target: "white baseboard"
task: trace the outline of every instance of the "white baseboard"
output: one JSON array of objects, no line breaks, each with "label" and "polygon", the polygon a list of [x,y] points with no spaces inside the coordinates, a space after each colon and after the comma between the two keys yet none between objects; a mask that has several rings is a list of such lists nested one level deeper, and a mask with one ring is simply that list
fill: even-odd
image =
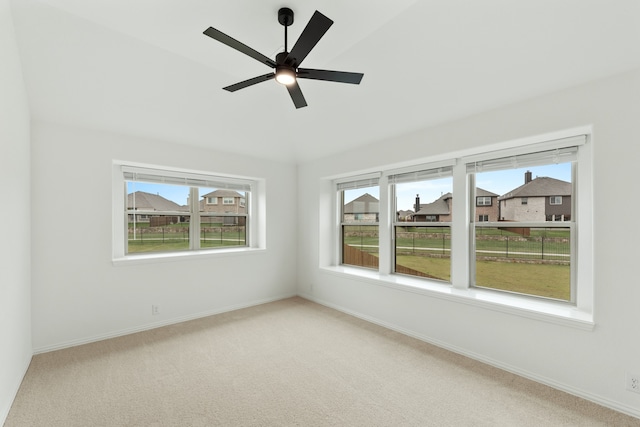
[{"label": "white baseboard", "polygon": [[33,349],[33,355],[37,354],[44,353],[99,341],[153,329],[183,322],[250,307],[272,302],[296,296],[295,292],[278,296],[225,307],[215,309],[167,319],[130,328],[127,328],[98,335],[58,343]]},{"label": "white baseboard", "polygon": [[620,403],[589,392],[584,391],[554,380],[522,369],[476,353],[451,345],[447,343],[383,321],[320,299],[306,293],[299,293],[298,296],[305,299],[350,315],[372,323],[448,350],[517,375],[584,399],[628,415],[638,418],[640,418],[640,409],[626,405]]}]

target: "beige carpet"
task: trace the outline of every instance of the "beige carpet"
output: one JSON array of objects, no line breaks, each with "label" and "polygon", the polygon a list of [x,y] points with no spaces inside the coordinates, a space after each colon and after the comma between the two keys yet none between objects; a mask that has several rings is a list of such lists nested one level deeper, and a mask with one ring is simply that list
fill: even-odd
[{"label": "beige carpet", "polygon": [[639,426],[640,420],[616,412],[567,394],[299,298],[276,302],[95,343],[35,356],[4,426],[414,426]]}]

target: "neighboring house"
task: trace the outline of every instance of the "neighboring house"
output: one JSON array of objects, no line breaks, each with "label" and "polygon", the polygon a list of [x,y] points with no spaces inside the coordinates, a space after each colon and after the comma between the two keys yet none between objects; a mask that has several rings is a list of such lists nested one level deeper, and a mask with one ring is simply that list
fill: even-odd
[{"label": "neighboring house", "polygon": [[200,208],[202,212],[231,213],[246,213],[246,199],[244,195],[232,190],[223,190],[219,189],[202,196],[203,199],[200,202]]},{"label": "neighboring house", "polygon": [[412,218],[414,222],[451,222],[451,215],[452,193],[446,193],[432,203],[424,204],[420,204],[420,199],[418,194],[416,197],[416,202],[414,206],[416,211]]},{"label": "neighboring house", "polygon": [[[432,203],[424,204],[420,204],[420,199],[418,194],[416,197],[416,202],[414,207],[417,211],[413,216],[413,222],[451,222],[451,212],[453,199],[451,193],[446,193]],[[499,215],[498,194],[476,187],[476,222],[499,221]]]},{"label": "neighboring house", "polygon": [[[143,211],[174,212],[186,211],[186,207],[180,205],[159,195],[140,191],[127,194],[127,210]],[[156,216],[146,213],[144,214],[135,214],[135,221],[138,222],[150,222],[150,225],[155,226],[165,225],[169,223],[184,222],[184,217],[174,216]],[[134,221],[133,215],[130,213],[129,218],[130,223]]]},{"label": "neighboring house", "polygon": [[566,221],[571,219],[571,207],[572,185],[568,182],[548,177],[538,177],[532,180],[531,171],[526,171],[525,176],[525,184],[499,197],[500,219],[506,221],[516,221],[520,222],[531,221]]},{"label": "neighboring house", "polygon": [[[203,195],[199,203],[201,212],[208,212],[232,214],[242,214],[246,213],[246,197],[237,191],[231,190],[219,189]],[[208,217],[210,221],[217,223],[221,222],[225,225],[245,225],[245,219],[237,217]],[[204,216],[201,220],[204,224],[207,221]]]},{"label": "neighboring house", "polygon": [[475,197],[475,221],[480,222],[495,222],[500,220],[499,209],[498,194],[490,192],[476,186]]},{"label": "neighboring house", "polygon": [[412,221],[413,221],[413,219],[414,211],[410,210],[401,210],[397,212],[397,221],[403,222]]},{"label": "neighboring house", "polygon": [[344,205],[343,214],[343,221],[346,222],[358,221],[363,222],[377,222],[379,217],[379,200],[373,196],[365,192],[365,194]]}]

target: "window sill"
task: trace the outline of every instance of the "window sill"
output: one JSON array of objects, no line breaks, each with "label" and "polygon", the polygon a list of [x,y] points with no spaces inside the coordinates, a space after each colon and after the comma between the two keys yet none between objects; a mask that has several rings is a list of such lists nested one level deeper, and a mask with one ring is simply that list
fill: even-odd
[{"label": "window sill", "polygon": [[119,266],[145,264],[150,264],[164,262],[184,261],[189,260],[230,256],[264,253],[267,250],[263,248],[249,248],[244,247],[240,248],[234,248],[210,250],[191,251],[164,253],[157,253],[129,255],[122,257],[112,259],[113,266]]},{"label": "window sill", "polygon": [[528,318],[589,331],[593,330],[595,325],[592,314],[567,303],[539,299],[482,289],[458,289],[444,283],[394,274],[388,275],[383,275],[376,271],[362,268],[341,266],[327,266],[320,268],[321,272],[362,281],[376,285],[443,299]]}]

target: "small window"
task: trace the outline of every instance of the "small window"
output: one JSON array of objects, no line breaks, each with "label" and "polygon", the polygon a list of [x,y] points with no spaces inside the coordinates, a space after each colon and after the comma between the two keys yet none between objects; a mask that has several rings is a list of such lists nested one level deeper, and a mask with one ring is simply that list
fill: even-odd
[{"label": "small window", "polygon": [[217,205],[217,202],[218,198],[216,197],[207,197],[206,199],[206,203],[210,205]]},{"label": "small window", "polygon": [[235,202],[233,197],[224,197],[223,200],[223,205],[233,205]]},{"label": "small window", "polygon": [[521,204],[523,205],[527,205],[528,203],[528,197],[522,197],[521,200]]},{"label": "small window", "polygon": [[550,205],[562,205],[562,196],[550,196]]},{"label": "small window", "polygon": [[479,206],[491,206],[492,204],[491,197],[489,196],[480,196],[476,197],[476,205]]},{"label": "small window", "polygon": [[483,215],[479,215],[478,220],[478,222],[487,222],[489,221],[487,213]]}]

